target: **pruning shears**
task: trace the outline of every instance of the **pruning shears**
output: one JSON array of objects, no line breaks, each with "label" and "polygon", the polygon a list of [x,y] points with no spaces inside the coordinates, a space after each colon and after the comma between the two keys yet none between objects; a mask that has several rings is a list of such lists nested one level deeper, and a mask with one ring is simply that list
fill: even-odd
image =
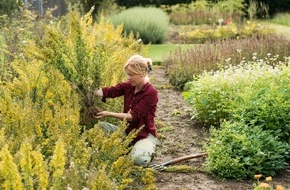
[{"label": "pruning shears", "polygon": [[165,170],[167,166],[175,164],[180,162],[183,161],[195,158],[203,157],[209,155],[206,153],[197,153],[199,154],[195,154],[179,157],[163,163],[161,164],[154,164],[149,166],[149,167],[159,171],[161,171]]}]

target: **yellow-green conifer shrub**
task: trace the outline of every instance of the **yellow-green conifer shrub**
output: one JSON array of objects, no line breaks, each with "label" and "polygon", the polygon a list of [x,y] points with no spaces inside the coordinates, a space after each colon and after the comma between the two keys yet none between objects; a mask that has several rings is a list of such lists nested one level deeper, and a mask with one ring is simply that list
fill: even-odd
[{"label": "yellow-green conifer shrub", "polygon": [[[81,123],[90,128],[96,123],[95,120],[90,120],[91,108],[95,106],[96,102],[93,92],[96,89],[103,86],[109,86],[115,84],[124,78],[123,65],[132,54],[140,53],[142,45],[131,36],[124,37],[122,34],[122,26],[115,28],[113,24],[102,19],[99,23],[93,22],[91,15],[92,10],[88,14],[82,17],[77,11],[72,11],[58,23],[45,26],[45,32],[43,38],[36,42],[36,47],[31,48],[31,54],[40,59],[50,67],[57,69],[71,85],[75,88],[77,93],[82,97],[82,116]],[[120,102],[113,101],[109,105],[110,109],[120,109]]]},{"label": "yellow-green conifer shrub", "polygon": [[[21,57],[16,57],[9,65],[14,74],[12,80],[0,81],[0,189],[45,189],[51,188],[58,189],[82,189],[86,187],[90,189],[105,189],[106,187],[118,189],[126,189],[131,184],[137,182],[142,183],[141,179],[142,175],[133,175],[137,172],[142,173],[143,168],[135,167],[128,155],[130,142],[135,137],[133,132],[128,138],[124,132],[125,127],[124,123],[118,123],[120,130],[108,137],[100,130],[98,125],[81,133],[80,115],[82,96],[80,91],[73,90],[66,75],[56,68],[51,60],[65,60],[69,64],[80,63],[80,61],[72,62],[76,59],[83,60],[77,51],[77,44],[82,42],[85,49],[83,54],[87,56],[84,60],[90,60],[89,64],[99,64],[101,80],[99,81],[101,86],[117,84],[124,76],[123,66],[130,55],[137,53],[140,44],[136,43],[132,36],[127,38],[121,36],[121,28],[115,29],[111,24],[103,22],[90,25],[86,22],[81,25],[80,30],[86,29],[87,33],[75,34],[71,36],[66,29],[62,35],[58,34],[66,26],[61,24],[57,26],[51,25],[47,28],[43,39],[38,39],[47,46],[38,46],[31,42],[24,44],[26,50]],[[84,81],[76,80],[78,88],[82,86],[87,89],[93,89],[93,85],[87,87],[83,85],[96,84],[88,80]],[[82,17],[74,17],[73,27],[84,21]],[[50,32],[59,36],[56,41],[49,41]],[[120,109],[121,101],[109,102],[109,106],[120,105],[114,109]],[[80,72],[76,74],[76,79],[86,76]],[[63,50],[53,52],[55,48],[68,48]],[[65,35],[79,40],[74,41]],[[85,71],[92,72],[88,66]],[[49,46],[54,43],[59,46]],[[90,35],[93,39],[85,38]],[[113,73],[118,75],[113,78]]]},{"label": "yellow-green conifer shrub", "polygon": [[35,187],[39,187],[39,189],[45,189],[48,187],[49,173],[47,165],[45,161],[44,162],[44,157],[39,151],[35,150],[33,150],[33,148],[29,142],[29,140],[24,140],[22,144],[21,145],[20,150],[14,155],[15,163],[17,164],[21,174],[23,187],[25,189],[35,189]]},{"label": "yellow-green conifer shrub", "polygon": [[34,185],[40,189],[47,189],[49,181],[49,173],[47,167],[47,163],[44,159],[44,156],[38,151],[33,150],[30,154],[33,160],[32,159],[33,167],[34,181]]},{"label": "yellow-green conifer shrub", "polygon": [[20,168],[22,175],[24,186],[25,189],[32,190],[33,188],[33,173],[32,158],[30,154],[32,150],[32,148],[30,144],[24,141],[21,146],[20,151],[20,156],[19,154],[20,160],[19,159],[20,167]]},{"label": "yellow-green conifer shrub", "polygon": [[15,190],[21,190],[23,189],[23,185],[21,181],[22,179],[19,171],[18,170],[17,166],[14,162],[13,157],[9,151],[7,145],[6,145],[1,149],[0,154],[0,181],[1,181],[0,185],[1,189],[8,190],[12,189]]},{"label": "yellow-green conifer shrub", "polygon": [[63,180],[64,180],[63,176],[65,168],[66,158],[66,152],[63,141],[60,138],[60,140],[56,142],[55,149],[52,157],[49,164],[51,179],[51,184],[54,186],[51,188],[56,189],[60,189],[63,187],[62,184]]},{"label": "yellow-green conifer shrub", "polygon": [[[130,150],[128,147],[130,143],[136,135],[136,133],[132,133],[126,136],[125,131],[126,124],[122,121],[119,125],[119,130],[107,137],[104,133],[102,129],[97,125],[93,128],[87,131],[84,135],[93,150],[92,157],[92,162],[90,167],[95,169],[97,173],[92,173],[93,177],[89,177],[88,184],[91,188],[98,187],[102,189],[104,185],[104,178],[112,182],[105,182],[112,185],[112,190],[114,186],[112,184],[119,185],[117,189],[124,189],[135,180],[139,181],[136,176],[134,180],[131,174],[141,169],[140,168],[133,166],[133,162],[128,154]],[[107,171],[104,173],[102,172]]]},{"label": "yellow-green conifer shrub", "polygon": [[[1,128],[0,131],[0,150],[6,145],[7,141],[5,134],[5,132],[4,128]],[[0,115],[1,116],[1,112]],[[1,120],[0,121],[1,123]],[[0,118],[1,119],[1,117]]]},{"label": "yellow-green conifer shrub", "polygon": [[22,60],[16,60],[11,64],[18,76],[14,78],[12,82],[7,82],[0,87],[1,122],[0,127],[5,129],[5,135],[10,144],[9,149],[13,155],[19,149],[23,140],[28,138],[32,144],[33,147],[37,145],[42,149],[48,153],[46,154],[52,153],[52,148],[60,136],[63,136],[65,141],[68,145],[72,146],[80,131],[79,122],[79,100],[71,88],[59,73],[54,71],[47,72],[40,61],[34,60],[28,64]]}]

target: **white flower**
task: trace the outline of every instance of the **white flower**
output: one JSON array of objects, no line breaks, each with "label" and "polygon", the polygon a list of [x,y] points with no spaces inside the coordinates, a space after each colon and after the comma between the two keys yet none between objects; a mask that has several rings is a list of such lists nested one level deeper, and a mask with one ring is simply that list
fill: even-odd
[{"label": "white flower", "polygon": [[68,167],[73,168],[75,166],[74,162],[70,162],[70,166]]},{"label": "white flower", "polygon": [[224,60],[227,62],[228,62],[232,59],[231,58],[231,57],[228,58]]}]

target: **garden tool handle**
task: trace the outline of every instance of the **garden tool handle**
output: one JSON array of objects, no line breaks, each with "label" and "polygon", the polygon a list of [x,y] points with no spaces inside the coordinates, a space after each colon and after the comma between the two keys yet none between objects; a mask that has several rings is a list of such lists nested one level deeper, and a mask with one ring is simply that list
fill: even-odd
[{"label": "garden tool handle", "polygon": [[200,154],[195,154],[181,157],[171,160],[162,164],[164,166],[172,165],[174,164],[182,161],[191,159],[195,158],[204,157],[202,156],[207,156],[207,153],[198,153]]}]

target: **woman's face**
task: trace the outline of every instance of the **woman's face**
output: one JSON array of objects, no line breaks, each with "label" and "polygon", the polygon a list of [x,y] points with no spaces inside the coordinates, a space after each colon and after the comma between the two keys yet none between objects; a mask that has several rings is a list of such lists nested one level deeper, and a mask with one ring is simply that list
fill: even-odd
[{"label": "woman's face", "polygon": [[126,72],[128,79],[130,82],[132,86],[137,86],[141,84],[143,84],[144,78],[145,77],[141,74],[138,74],[134,73],[131,71],[127,69],[126,68]]}]

